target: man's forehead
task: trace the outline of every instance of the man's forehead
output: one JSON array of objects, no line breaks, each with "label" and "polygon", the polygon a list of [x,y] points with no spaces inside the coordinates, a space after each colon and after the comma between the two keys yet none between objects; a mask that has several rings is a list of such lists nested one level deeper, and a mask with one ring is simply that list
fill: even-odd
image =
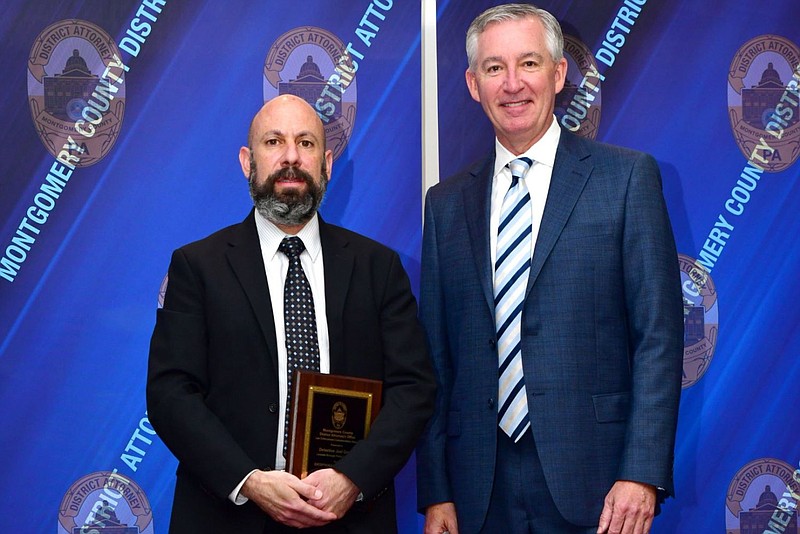
[{"label": "man's forehead", "polygon": [[528,17],[528,18],[503,21],[495,21],[488,24],[482,33],[478,35],[476,51],[476,60],[478,64],[493,62],[518,61],[528,59],[541,60],[550,56],[547,47],[547,42],[543,33],[534,31],[526,31],[522,34],[509,35],[507,28],[502,28],[503,24],[542,25],[537,18]]},{"label": "man's forehead", "polygon": [[538,38],[541,30],[545,30],[540,20],[534,17],[527,17],[518,19],[493,21],[487,24],[481,32],[477,36],[477,41],[478,45],[485,41],[488,36],[496,37],[498,35],[503,36],[508,35],[511,30],[510,26],[517,26],[517,29],[523,32],[522,36],[518,33],[514,35],[514,39],[516,40],[522,37],[531,37]]},{"label": "man's forehead", "polygon": [[258,137],[262,137],[269,132],[278,133],[283,136],[292,135],[298,137],[302,135],[318,138],[325,133],[320,119],[310,106],[303,106],[298,103],[288,101],[276,106],[274,102],[263,107],[256,118],[255,124]]}]

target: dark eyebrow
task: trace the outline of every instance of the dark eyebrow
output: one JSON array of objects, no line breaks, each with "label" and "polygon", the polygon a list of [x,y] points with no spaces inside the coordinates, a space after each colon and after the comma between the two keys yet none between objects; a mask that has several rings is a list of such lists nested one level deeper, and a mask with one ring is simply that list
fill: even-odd
[{"label": "dark eyebrow", "polygon": [[305,130],[300,132],[299,132],[296,137],[301,138],[309,138],[316,142],[320,142],[316,134],[311,130]]},{"label": "dark eyebrow", "polygon": [[[320,141],[312,130],[304,130],[297,133],[296,138],[310,138],[316,142]],[[272,129],[264,132],[261,137],[262,142],[266,138],[273,135],[280,137],[286,137],[286,135],[283,131],[276,129]]]}]

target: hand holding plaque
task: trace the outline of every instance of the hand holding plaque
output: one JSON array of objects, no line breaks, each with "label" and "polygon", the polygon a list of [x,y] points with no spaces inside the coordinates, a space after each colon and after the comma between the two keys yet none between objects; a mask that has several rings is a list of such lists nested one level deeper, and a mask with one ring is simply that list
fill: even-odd
[{"label": "hand holding plaque", "polygon": [[302,479],[315,470],[332,467],[353,448],[356,442],[365,438],[380,409],[382,381],[347,376],[326,374],[304,371],[296,371],[293,381],[292,405],[290,409],[290,426],[287,465],[287,471]]}]

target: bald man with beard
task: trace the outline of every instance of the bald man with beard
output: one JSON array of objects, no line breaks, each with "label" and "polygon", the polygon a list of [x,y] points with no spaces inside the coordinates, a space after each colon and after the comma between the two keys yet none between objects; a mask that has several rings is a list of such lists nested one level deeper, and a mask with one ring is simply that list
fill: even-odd
[{"label": "bald man with beard", "polygon": [[[323,125],[311,106],[296,96],[282,95],[266,103],[252,120],[247,147],[240,148],[239,159],[255,205],[245,220],[173,252],[163,310],[159,309],[151,343],[147,388],[148,415],[159,435],[179,461],[170,533],[245,533],[280,532],[363,533],[397,532],[393,479],[406,462],[433,409],[435,381],[407,275],[396,253],[373,240],[324,222],[317,212],[324,195],[334,159],[326,148]],[[315,471],[302,480],[284,470],[284,429],[286,424],[287,354],[283,308],[284,288],[289,260],[279,249],[281,242],[295,236],[302,240],[301,264],[313,296],[320,372],[380,380],[383,384],[383,406],[368,435],[331,468]]]}]

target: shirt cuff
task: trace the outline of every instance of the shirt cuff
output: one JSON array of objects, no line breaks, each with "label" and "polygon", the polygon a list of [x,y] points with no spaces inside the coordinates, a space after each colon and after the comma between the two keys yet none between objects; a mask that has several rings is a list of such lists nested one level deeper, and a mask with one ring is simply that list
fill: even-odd
[{"label": "shirt cuff", "polygon": [[230,501],[237,505],[242,505],[246,503],[249,499],[245,497],[240,495],[241,489],[245,483],[253,473],[255,473],[259,469],[254,469],[244,477],[240,483],[235,487],[228,497]]}]

